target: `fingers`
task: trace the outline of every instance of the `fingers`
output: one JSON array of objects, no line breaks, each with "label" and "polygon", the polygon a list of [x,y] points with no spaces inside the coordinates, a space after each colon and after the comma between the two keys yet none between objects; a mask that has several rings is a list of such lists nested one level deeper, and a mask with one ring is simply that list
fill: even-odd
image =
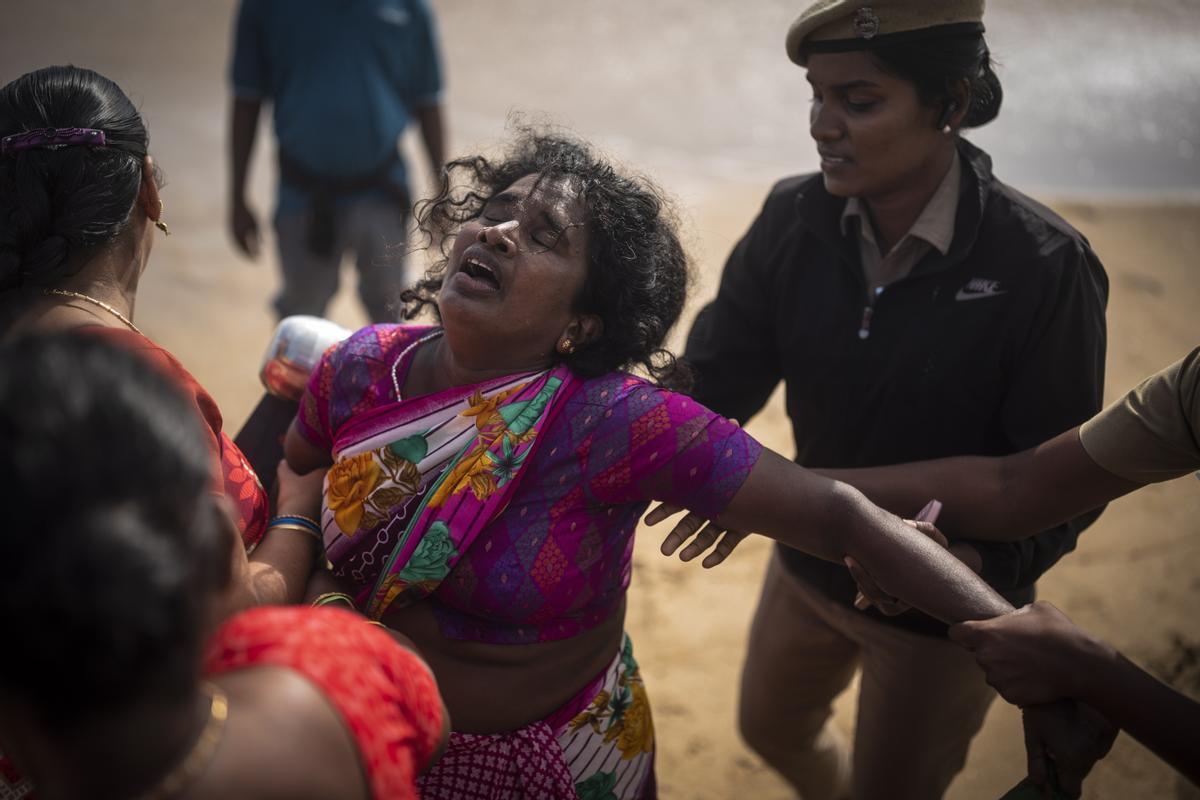
[{"label": "fingers", "polygon": [[1027,772],[1031,781],[1040,786],[1046,786],[1048,773],[1045,747],[1040,734],[1035,726],[1031,725],[1028,717],[1024,712],[1022,716],[1025,735],[1025,742],[1027,758]]},{"label": "fingers", "polygon": [[862,589],[864,583],[873,583],[868,574],[852,557],[846,556],[843,560],[859,588],[856,594],[854,605],[858,610],[865,610],[871,605],[871,601],[865,594]]},{"label": "fingers", "polygon": [[233,241],[241,252],[253,259],[257,258],[260,244],[258,226],[254,215],[247,207],[241,206],[234,209],[232,224]]},{"label": "fingers", "polygon": [[882,590],[866,570],[852,557],[846,556],[844,562],[858,585],[859,591],[854,604],[857,609],[864,610],[873,604],[882,613],[889,616],[894,616],[908,610],[909,606],[901,601]]},{"label": "fingers", "polygon": [[1067,796],[1074,799],[1082,797],[1082,782],[1090,770],[1090,764],[1085,767],[1069,762],[1065,764],[1055,760],[1054,765],[1056,769],[1056,781],[1059,789]]},{"label": "fingers", "polygon": [[682,507],[673,505],[666,503],[662,503],[650,510],[643,521],[646,525],[651,526],[657,524],[678,513],[684,510]]},{"label": "fingers", "polygon": [[[748,534],[740,532],[727,530],[697,514],[689,513],[679,521],[663,540],[660,550],[666,556],[672,555],[692,536],[696,537],[680,553],[680,559],[686,563],[712,549],[701,564],[706,568],[712,568],[722,563]],[[648,525],[654,525],[685,510],[680,506],[662,502],[650,511],[643,520]]]},{"label": "fingers", "polygon": [[727,531],[713,551],[702,561],[702,566],[707,569],[715,567],[722,563],[733,551],[741,541],[745,539],[750,534],[737,531]]},{"label": "fingers", "polygon": [[696,514],[689,514],[678,522],[664,540],[660,549],[664,555],[670,556],[688,539],[702,527],[707,524],[708,520]]},{"label": "fingers", "polygon": [[949,548],[949,542],[947,538],[932,522],[910,519],[903,519],[905,523],[921,532],[944,548]]},{"label": "fingers", "polygon": [[725,529],[717,526],[710,522],[703,527],[696,536],[680,553],[680,559],[685,562],[689,561],[708,550],[717,540],[720,535],[725,533]]},{"label": "fingers", "polygon": [[[1076,798],[1082,796],[1082,783],[1097,761],[1105,755],[1117,731],[1109,721],[1086,706],[1072,701],[1061,701],[1053,703],[1033,705],[1024,709],[1023,716],[1028,751],[1031,759],[1031,780],[1039,776],[1046,786],[1055,786],[1066,796]],[[1034,757],[1040,758],[1040,773],[1034,773]]]},{"label": "fingers", "polygon": [[985,637],[985,632],[981,629],[982,621],[965,621],[949,626],[948,631],[948,637],[952,641],[970,651],[977,649],[982,643]]}]

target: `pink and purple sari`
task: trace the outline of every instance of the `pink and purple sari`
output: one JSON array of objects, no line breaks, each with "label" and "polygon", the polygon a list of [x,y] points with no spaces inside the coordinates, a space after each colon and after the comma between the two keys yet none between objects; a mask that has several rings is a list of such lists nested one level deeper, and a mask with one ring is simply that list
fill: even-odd
[{"label": "pink and purple sari", "polygon": [[371,581],[361,567],[351,574],[363,586],[355,600],[372,619],[380,619],[393,602],[412,603],[432,593],[488,524],[505,508],[519,483],[523,467],[540,443],[538,433],[552,420],[558,407],[554,399],[569,391],[575,379],[565,366],[539,373],[504,377],[485,384],[453,388],[436,394],[381,406],[339,428],[334,441],[334,465],[327,474],[322,524],[327,556],[332,564],[345,563],[353,556],[361,566],[382,565]]},{"label": "pink and purple sari", "polygon": [[[297,421],[302,436],[332,453],[322,523],[333,572],[354,584],[359,607],[374,618],[386,617],[387,609],[418,601],[431,603],[444,637],[512,645],[569,638],[602,623],[620,608],[629,583],[634,529],[650,498],[664,500],[717,517],[747,477],[762,448],[735,425],[689,400],[622,372],[584,380],[563,366],[398,402],[409,348],[432,329],[409,326],[372,326],[330,349],[314,372]],[[628,638],[608,669],[587,681],[576,696],[548,718],[504,735],[453,734],[445,756],[420,782],[425,798],[556,797],[623,800],[653,796],[653,727],[645,689]]]}]

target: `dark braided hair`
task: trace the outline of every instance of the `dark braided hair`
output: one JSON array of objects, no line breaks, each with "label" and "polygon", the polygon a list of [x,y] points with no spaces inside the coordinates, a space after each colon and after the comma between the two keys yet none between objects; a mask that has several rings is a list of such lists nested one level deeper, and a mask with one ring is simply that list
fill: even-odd
[{"label": "dark braided hair", "polygon": [[677,220],[665,195],[651,180],[639,175],[622,174],[583,143],[569,136],[521,127],[514,143],[500,160],[474,155],[453,160],[444,169],[436,196],[416,205],[416,220],[430,243],[437,242],[440,257],[414,287],[403,293],[406,320],[429,308],[437,315],[436,297],[442,285],[454,234],[460,226],[478,216],[489,198],[530,174],[542,180],[567,180],[585,202],[589,235],[588,274],[574,309],[599,316],[604,325],[602,336],[562,358],[579,376],[593,377],[616,370],[640,367],[661,385],[684,390],[690,383],[688,369],[663,347],[665,337],[681,313],[688,287],[689,264],[677,232]]},{"label": "dark braided hair", "polygon": [[139,356],[78,332],[20,338],[0,347],[0,482],[7,518],[0,530],[0,629],[14,647],[0,661],[0,681],[6,692],[24,697],[52,724],[63,725],[115,709],[129,700],[151,697],[176,698],[195,687],[210,599],[229,580],[229,535],[212,494],[212,456],[198,417],[177,389]]},{"label": "dark braided hair", "polygon": [[85,127],[104,131],[108,143],[102,147],[73,146],[23,150],[0,157],[0,294],[23,285],[52,286],[66,276],[70,255],[111,242],[127,227],[143,176],[143,161],[147,153],[148,135],[139,112],[115,82],[91,70],[70,66],[52,66],[25,74],[0,89],[0,137],[43,128]]}]

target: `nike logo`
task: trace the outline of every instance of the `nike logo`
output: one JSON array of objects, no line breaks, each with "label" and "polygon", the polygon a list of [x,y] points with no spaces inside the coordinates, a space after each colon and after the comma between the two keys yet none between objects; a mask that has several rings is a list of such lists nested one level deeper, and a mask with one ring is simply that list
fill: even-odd
[{"label": "nike logo", "polygon": [[1006,294],[1008,290],[1001,290],[999,281],[980,278],[973,278],[955,294],[956,301],[974,300]]}]

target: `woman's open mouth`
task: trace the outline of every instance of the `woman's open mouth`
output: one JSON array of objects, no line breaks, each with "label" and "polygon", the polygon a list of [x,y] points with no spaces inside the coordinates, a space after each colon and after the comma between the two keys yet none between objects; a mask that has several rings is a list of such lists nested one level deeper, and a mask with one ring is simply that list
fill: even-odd
[{"label": "woman's open mouth", "polygon": [[462,261],[458,272],[473,290],[479,292],[494,293],[500,290],[499,272],[496,268],[473,256],[465,256]]}]

